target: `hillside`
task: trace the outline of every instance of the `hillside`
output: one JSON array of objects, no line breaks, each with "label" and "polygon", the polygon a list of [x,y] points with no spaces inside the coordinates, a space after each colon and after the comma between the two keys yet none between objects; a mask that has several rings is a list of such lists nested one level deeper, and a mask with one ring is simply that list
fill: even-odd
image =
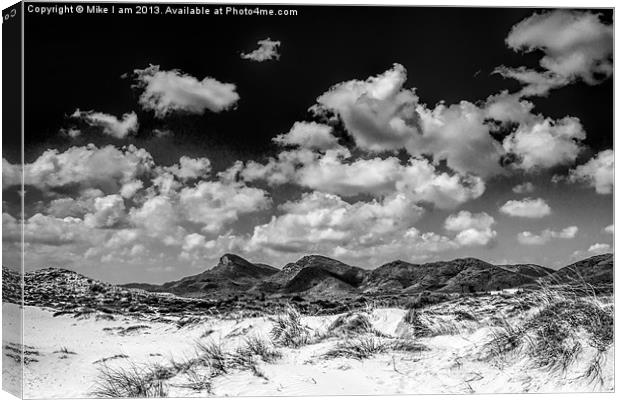
[{"label": "hillside", "polygon": [[[159,285],[134,283],[123,285],[113,285],[88,278],[67,269],[45,268],[24,274],[25,289],[24,296],[26,304],[49,306],[62,309],[81,306],[88,308],[149,312],[160,309],[182,310],[184,306],[196,309],[231,306],[240,298],[250,304],[257,299],[263,299],[267,296],[275,301],[282,297],[300,296],[311,300],[322,301],[353,299],[365,296],[408,296],[427,291],[450,293],[486,292],[510,288],[537,286],[540,280],[550,283],[583,282],[598,286],[613,283],[613,254],[608,254],[587,258],[556,271],[534,264],[494,265],[472,257],[414,265],[400,260],[385,264],[373,270],[366,270],[320,255],[306,256],[279,269],[263,264],[255,264],[233,254],[227,254],[221,257],[217,265],[201,273]],[[5,267],[3,273],[4,302],[19,302],[19,274]]]},{"label": "hillside", "polygon": [[550,280],[553,282],[567,283],[576,282],[585,282],[592,285],[613,283],[613,269],[614,259],[613,254],[608,253],[595,256],[582,260],[560,269],[552,274]]}]

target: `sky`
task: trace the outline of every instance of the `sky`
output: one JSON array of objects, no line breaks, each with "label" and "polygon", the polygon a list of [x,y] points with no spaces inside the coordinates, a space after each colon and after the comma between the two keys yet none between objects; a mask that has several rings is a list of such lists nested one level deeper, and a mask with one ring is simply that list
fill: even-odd
[{"label": "sky", "polygon": [[373,268],[397,259],[418,263],[472,256],[494,263],[533,263],[556,268],[593,255],[613,251],[613,27],[611,10],[575,10],[571,9],[271,6],[273,10],[295,11],[297,15],[280,16],[206,15],[25,15],[24,210],[20,216],[22,170],[19,126],[3,128],[3,264],[20,265],[20,225],[24,227],[25,270],[58,266],[111,282],[164,282],[211,268],[225,252],[279,267],[308,254],[322,254],[362,268]]}]

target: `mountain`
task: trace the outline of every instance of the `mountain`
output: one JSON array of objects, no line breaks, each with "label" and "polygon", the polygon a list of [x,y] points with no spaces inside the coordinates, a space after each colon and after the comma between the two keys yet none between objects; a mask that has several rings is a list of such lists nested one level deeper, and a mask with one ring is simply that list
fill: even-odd
[{"label": "mountain", "polygon": [[[532,264],[494,265],[475,258],[464,258],[420,264],[414,264],[399,260],[385,264],[373,270],[367,270],[319,255],[308,255],[284,266],[281,270],[268,265],[252,263],[235,254],[224,254],[214,267],[198,274],[160,285],[135,283],[123,285],[112,285],[90,279],[67,269],[47,268],[24,274],[25,288],[24,296],[33,304],[45,304],[51,299],[60,304],[84,303],[90,306],[114,306],[117,302],[122,305],[145,303],[150,306],[179,308],[182,300],[190,301],[192,297],[200,299],[203,303],[190,306],[196,309],[218,305],[240,298],[264,298],[268,294],[272,299],[297,296],[313,300],[332,300],[377,295],[410,295],[426,291],[453,293],[492,291],[509,288],[538,286],[539,282],[557,283],[585,282],[595,285],[613,283],[613,254],[608,254],[591,257],[555,271],[548,268]],[[4,296],[6,300],[19,299],[19,274],[3,267],[3,280]]]},{"label": "mountain", "polygon": [[552,282],[568,283],[575,282],[579,283],[583,282],[594,285],[609,283],[613,283],[613,269],[614,259],[613,254],[609,253],[595,256],[582,260],[560,269],[551,275],[550,280]]},{"label": "mountain", "polygon": [[[152,293],[137,289],[122,287],[92,279],[70,270],[58,268],[45,268],[28,272],[23,275],[24,283],[23,300],[25,305],[54,308],[60,313],[66,313],[87,314],[96,312],[106,314],[119,313],[123,315],[134,313],[155,315],[161,312],[195,312],[202,313],[206,310],[217,307],[220,303],[196,299],[189,299],[175,296],[168,293]],[[3,265],[3,302],[21,304],[20,287],[21,277],[19,273]]]},{"label": "mountain", "polygon": [[186,277],[176,281],[167,282],[162,285],[150,285],[132,283],[122,286],[160,292],[167,292],[188,297],[202,297],[207,294],[218,293],[232,293],[241,291],[245,291],[254,286],[256,282],[280,272],[280,270],[264,264],[253,264],[239,256],[232,254],[225,254],[220,259],[217,265],[199,274]]},{"label": "mountain", "polygon": [[334,259],[318,255],[311,255],[303,257],[294,263],[287,264],[277,273],[257,284],[253,289],[257,291],[292,293],[303,293],[307,295],[316,295],[329,294],[337,296],[355,293],[363,282],[368,272],[362,268],[351,266]]},{"label": "mountain", "polygon": [[463,258],[449,261],[445,261],[422,264],[412,264],[400,260],[389,263],[369,272],[365,285],[365,293],[388,292],[402,290],[411,293],[426,291],[457,292],[488,291],[514,287],[530,283],[535,283],[536,279],[550,274],[553,270],[534,265],[505,265],[497,266],[475,258]]}]

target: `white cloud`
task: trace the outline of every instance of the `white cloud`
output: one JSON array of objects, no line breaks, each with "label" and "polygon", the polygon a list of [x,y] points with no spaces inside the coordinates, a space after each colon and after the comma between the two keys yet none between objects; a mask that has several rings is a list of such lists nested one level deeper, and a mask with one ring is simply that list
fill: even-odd
[{"label": "white cloud", "polygon": [[461,174],[472,173],[482,177],[488,177],[502,173],[503,169],[500,165],[500,158],[504,151],[499,143],[491,136],[489,127],[485,120],[487,116],[485,110],[467,101],[461,101],[460,103],[447,106],[442,103],[431,109],[421,105],[416,108],[420,119],[419,123],[422,134],[413,136],[406,146],[408,152],[413,155],[432,155],[435,164],[445,159],[447,166]]},{"label": "white cloud", "polygon": [[98,189],[85,189],[80,192],[76,198],[68,197],[64,197],[51,200],[45,211],[47,214],[59,218],[71,217],[82,218],[86,214],[95,210],[94,203],[96,198],[103,197],[104,193]]},{"label": "white cloud", "polygon": [[268,208],[272,203],[266,192],[260,189],[247,187],[238,183],[225,184],[218,181],[204,181],[199,183],[194,187],[185,187],[179,193],[179,206],[187,220],[202,224],[202,231],[210,233],[217,233],[224,225],[237,220],[240,214],[247,214]]},{"label": "white cloud", "polygon": [[205,158],[191,158],[187,156],[182,156],[177,164],[164,168],[165,170],[170,172],[174,175],[182,180],[196,179],[197,178],[205,177],[211,172],[211,163],[209,159]]},{"label": "white cloud", "polygon": [[551,213],[551,209],[547,203],[541,198],[534,199],[530,198],[526,198],[522,200],[510,200],[500,207],[500,212],[513,217],[534,218],[541,218],[550,214]]},{"label": "white cloud", "polygon": [[154,237],[160,237],[170,243],[176,241],[182,230],[180,226],[181,221],[176,208],[172,201],[166,196],[159,195],[148,199],[139,208],[132,208],[129,213],[129,219],[134,226],[142,229],[145,234]]},{"label": "white cloud", "polygon": [[326,150],[335,148],[338,144],[337,138],[332,135],[332,129],[330,126],[313,122],[295,122],[292,128],[288,133],[279,135],[274,138],[273,141],[281,145],[289,145],[298,146],[302,148],[320,150]]},{"label": "white cloud", "polygon": [[388,242],[397,235],[402,239],[402,236],[420,216],[423,210],[402,194],[387,197],[382,201],[348,203],[336,195],[317,192],[304,194],[300,200],[283,204],[279,208],[285,213],[279,216],[273,216],[269,223],[256,226],[248,244],[253,249],[265,247],[280,252],[302,252],[323,251],[338,246],[345,248],[355,248],[372,247],[378,244]]},{"label": "white cloud", "polygon": [[[89,111],[80,111],[78,108],[71,116],[71,117],[83,120],[89,125],[102,128],[103,133],[118,139],[126,138],[129,134],[137,132],[139,125],[137,116],[135,112],[123,114],[122,119],[119,119],[115,116],[101,112]],[[77,136],[77,131],[74,129],[66,132],[72,137]]]},{"label": "white cloud", "polygon": [[119,192],[123,198],[127,198],[128,199],[133,197],[137,192],[139,190],[143,187],[143,182],[139,180],[133,180],[123,184]]},{"label": "white cloud", "polygon": [[161,71],[159,65],[152,65],[147,68],[134,70],[137,83],[136,87],[143,89],[139,99],[141,106],[146,110],[154,111],[156,117],[161,118],[175,112],[183,112],[195,114],[203,114],[207,109],[217,113],[229,109],[234,106],[240,97],[236,91],[236,86],[231,83],[223,83],[211,77],[206,77],[201,81],[196,78],[177,70]]},{"label": "white cloud", "polygon": [[[81,219],[72,217],[58,218],[51,216],[38,213],[24,221],[23,226],[24,241],[28,246],[34,244],[50,246],[57,246],[81,242],[93,238],[91,230],[83,224]],[[6,213],[3,213],[3,241],[12,242],[21,242],[22,225],[19,220]]]},{"label": "white cloud", "polygon": [[416,110],[418,98],[412,90],[402,88],[407,78],[405,68],[399,64],[395,64],[392,68],[377,76],[371,77],[364,81],[353,80],[337,84],[317,98],[317,105],[312,108],[317,114],[332,112],[339,116],[359,147],[368,150],[375,151],[394,150],[402,148],[418,131],[418,116]]},{"label": "white cloud", "polygon": [[377,196],[395,193],[405,193],[414,201],[431,203],[440,208],[452,208],[459,204],[478,197],[485,191],[485,185],[481,178],[473,176],[462,176],[439,171],[424,158],[412,158],[403,166],[397,157],[363,159],[347,162],[351,155],[347,149],[340,147],[321,154],[304,149],[281,152],[276,159],[271,159],[264,165],[249,161],[240,175],[247,181],[262,179],[273,185],[293,182],[299,185],[324,192],[346,196],[361,194],[369,194]]},{"label": "white cloud", "polygon": [[603,243],[595,243],[588,248],[588,252],[593,253],[599,254],[606,253],[611,251],[611,247],[609,244]]},{"label": "white cloud", "polygon": [[257,42],[259,46],[258,48],[248,53],[242,53],[241,58],[250,60],[258,62],[261,62],[275,59],[276,60],[280,59],[280,54],[278,52],[281,42],[272,40],[269,38],[261,40]]},{"label": "white cloud", "polygon": [[108,228],[114,226],[123,220],[126,214],[124,200],[120,195],[116,194],[97,198],[94,201],[94,212],[86,214],[84,218],[84,223],[88,226],[94,228]]},{"label": "white cloud", "polygon": [[530,182],[526,182],[517,185],[511,190],[515,193],[520,194],[524,194],[531,193],[535,190],[535,186]]},{"label": "white cloud", "polygon": [[518,234],[517,238],[520,243],[526,245],[542,245],[548,243],[552,239],[556,238],[561,239],[573,239],[578,232],[578,227],[574,226],[570,226],[560,231],[555,231],[548,229],[543,230],[540,234],[535,234],[531,232],[527,231],[522,232]]},{"label": "white cloud", "polygon": [[600,152],[586,163],[577,167],[569,172],[569,181],[574,182],[583,182],[595,188],[596,192],[600,194],[612,194],[614,184],[613,180],[614,174],[614,150],[606,150]]},{"label": "white cloud", "polygon": [[614,225],[612,224],[607,226],[602,230],[606,233],[614,235]]},{"label": "white cloud", "polygon": [[185,236],[182,248],[183,251],[188,252],[192,251],[196,249],[205,247],[206,240],[205,236],[196,233],[192,233]]},{"label": "white cloud", "polygon": [[544,95],[552,88],[562,86],[579,79],[593,86],[613,74],[613,25],[608,25],[602,22],[599,14],[569,10],[555,10],[550,12],[533,15],[514,26],[506,39],[508,46],[514,50],[529,52],[540,50],[545,53],[539,62],[544,71],[540,72],[523,68],[512,69],[503,67],[499,73],[519,80],[526,85],[523,94],[528,95]]},{"label": "white cloud", "polygon": [[24,180],[26,185],[31,185],[46,191],[72,186],[100,189],[106,193],[117,193],[122,185],[132,181],[137,177],[149,174],[154,165],[151,155],[145,149],[139,149],[132,145],[124,147],[120,150],[111,145],[100,148],[91,144],[81,147],[72,147],[61,153],[55,149],[47,150],[33,162],[24,165]]},{"label": "white cloud", "polygon": [[3,190],[9,187],[14,186],[20,186],[22,182],[22,168],[20,164],[10,164],[7,160],[3,158],[2,161],[2,186]]},{"label": "white cloud", "polygon": [[451,215],[446,219],[444,226],[446,230],[458,232],[454,240],[461,246],[483,246],[488,244],[497,236],[497,232],[491,229],[492,226],[495,222],[494,218],[484,212],[473,214],[468,211],[461,211],[457,214]]},{"label": "white cloud", "polygon": [[555,121],[548,118],[531,124],[521,124],[516,131],[507,136],[503,142],[503,147],[507,152],[515,155],[516,159],[512,165],[517,168],[528,171],[543,168],[548,168],[559,165],[573,164],[582,148],[580,141],[585,139],[586,135],[581,124],[578,119],[571,117],[565,117],[559,120]]}]

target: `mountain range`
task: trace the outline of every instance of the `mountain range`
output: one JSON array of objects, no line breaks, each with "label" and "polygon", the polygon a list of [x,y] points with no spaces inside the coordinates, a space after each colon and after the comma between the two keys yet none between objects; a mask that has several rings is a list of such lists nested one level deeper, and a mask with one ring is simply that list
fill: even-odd
[{"label": "mountain range", "polygon": [[240,293],[299,295],[310,298],[328,298],[397,293],[412,294],[428,291],[433,291],[446,293],[491,291],[537,285],[540,280],[555,283],[578,281],[593,284],[613,283],[613,254],[605,254],[591,257],[557,270],[533,264],[494,265],[475,258],[465,258],[421,264],[414,264],[399,260],[382,265],[375,269],[368,270],[346,264],[337,260],[318,255],[306,256],[279,269],[265,264],[255,264],[235,254],[224,254],[216,266],[201,273],[159,285],[138,283],[125,284],[124,287],[141,289],[152,292],[165,292],[185,297],[208,298],[216,295]]}]

